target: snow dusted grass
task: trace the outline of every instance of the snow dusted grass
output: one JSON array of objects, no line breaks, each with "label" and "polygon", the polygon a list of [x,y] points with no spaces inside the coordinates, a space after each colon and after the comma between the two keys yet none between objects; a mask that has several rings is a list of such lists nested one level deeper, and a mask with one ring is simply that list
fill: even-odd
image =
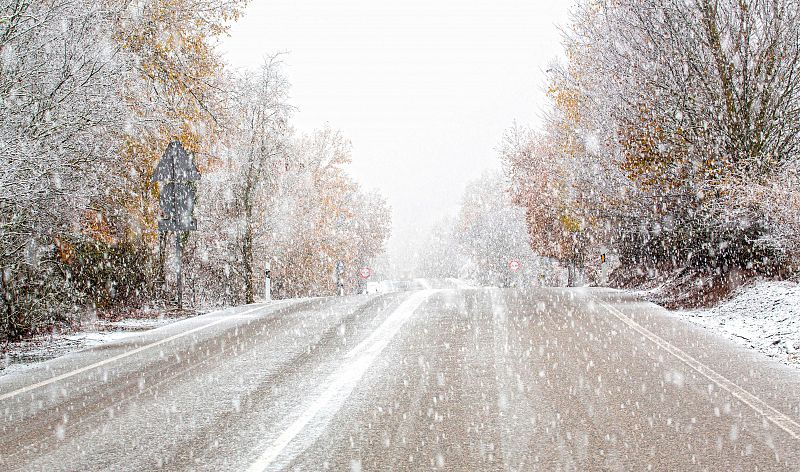
[{"label": "snow dusted grass", "polygon": [[23,370],[36,363],[59,357],[71,352],[91,347],[132,336],[138,333],[172,323],[187,318],[184,316],[178,317],[136,318],[108,321],[97,320],[82,331],[67,333],[56,333],[36,336],[22,341],[4,345],[0,344],[0,375]]},{"label": "snow dusted grass", "polygon": [[744,286],[736,290],[732,297],[712,308],[697,310],[676,312],[697,324],[720,333],[740,343],[787,363],[800,367],[800,285],[789,282],[775,282],[759,281],[752,285]]}]

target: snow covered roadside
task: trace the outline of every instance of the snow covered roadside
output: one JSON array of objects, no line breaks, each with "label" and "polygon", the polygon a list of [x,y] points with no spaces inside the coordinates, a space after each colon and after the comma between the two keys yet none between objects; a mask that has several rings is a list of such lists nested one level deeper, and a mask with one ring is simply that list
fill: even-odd
[{"label": "snow covered roadside", "polygon": [[0,376],[13,372],[25,370],[36,363],[62,356],[71,352],[80,350],[132,336],[142,332],[169,324],[186,318],[186,316],[179,317],[133,318],[112,322],[108,321],[96,321],[84,331],[65,334],[61,333],[42,335],[6,345],[0,343]]},{"label": "snow covered roadside", "polygon": [[742,287],[735,292],[733,297],[712,308],[690,311],[681,311],[673,312],[699,325],[722,334],[733,340],[783,362],[800,367],[800,285],[789,282],[773,282],[762,281]]}]

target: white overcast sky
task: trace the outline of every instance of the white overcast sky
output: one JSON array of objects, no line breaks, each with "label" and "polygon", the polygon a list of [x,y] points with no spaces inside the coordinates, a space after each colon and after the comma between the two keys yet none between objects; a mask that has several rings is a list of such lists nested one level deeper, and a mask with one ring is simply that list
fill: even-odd
[{"label": "white overcast sky", "polygon": [[267,54],[286,50],[286,71],[292,85],[292,104],[298,108],[293,124],[303,133],[328,125],[343,132],[353,143],[353,164],[349,170],[365,189],[380,189],[393,209],[393,236],[388,246],[394,258],[403,258],[408,248],[423,237],[432,223],[457,210],[465,184],[487,169],[500,167],[496,149],[504,130],[516,121],[537,126],[546,104],[543,74],[552,60],[562,55],[560,27],[567,25],[570,0],[399,0],[392,2],[377,0],[253,0],[220,47],[231,66],[238,68],[255,68]]}]

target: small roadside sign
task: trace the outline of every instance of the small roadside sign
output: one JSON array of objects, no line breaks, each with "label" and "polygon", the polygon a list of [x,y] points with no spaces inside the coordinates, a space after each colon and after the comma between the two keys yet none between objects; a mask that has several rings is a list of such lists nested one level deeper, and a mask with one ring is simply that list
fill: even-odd
[{"label": "small roadside sign", "polygon": [[369,267],[362,267],[359,272],[359,276],[363,279],[366,280],[368,279],[372,276],[373,272],[371,268]]},{"label": "small roadside sign", "polygon": [[508,262],[508,267],[512,272],[516,272],[520,270],[521,268],[521,264],[519,260],[515,259],[512,260]]}]

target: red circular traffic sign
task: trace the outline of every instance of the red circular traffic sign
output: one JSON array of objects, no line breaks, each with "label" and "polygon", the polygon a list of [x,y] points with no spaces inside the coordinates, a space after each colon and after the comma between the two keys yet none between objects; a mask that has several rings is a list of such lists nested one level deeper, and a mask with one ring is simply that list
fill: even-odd
[{"label": "red circular traffic sign", "polygon": [[519,260],[515,259],[508,261],[508,267],[512,272],[516,272],[520,270],[521,268],[521,264]]},{"label": "red circular traffic sign", "polygon": [[364,267],[360,269],[359,274],[361,278],[365,279],[369,279],[372,275],[372,269],[368,267]]}]

